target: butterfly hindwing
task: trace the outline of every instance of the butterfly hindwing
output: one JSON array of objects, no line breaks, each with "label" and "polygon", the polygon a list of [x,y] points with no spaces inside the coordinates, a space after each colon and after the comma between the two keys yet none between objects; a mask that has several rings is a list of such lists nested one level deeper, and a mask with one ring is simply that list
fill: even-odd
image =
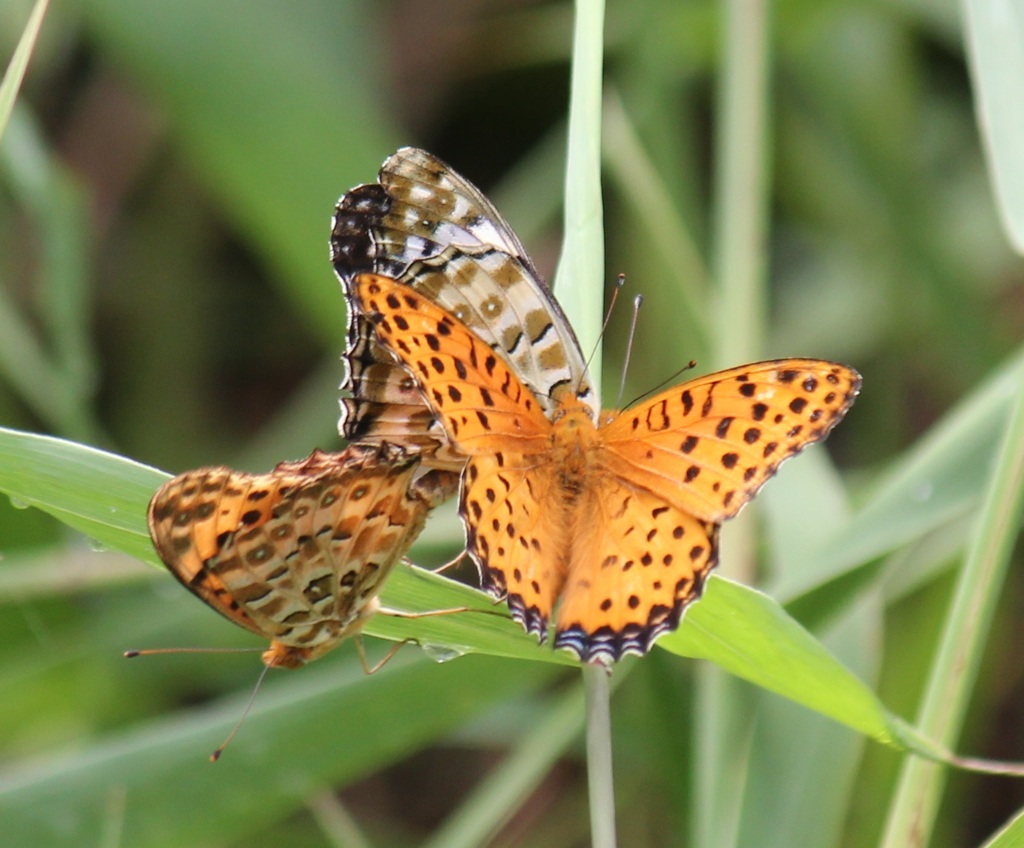
[{"label": "butterfly hindwing", "polygon": [[466,528],[467,548],[480,569],[483,588],[499,597],[506,594],[514,617],[543,640],[552,616],[556,623],[556,645],[573,651],[582,660],[614,661],[627,653],[644,654],[659,635],[677,627],[685,607],[699,597],[707,575],[717,562],[718,523],[736,514],[785,459],[824,436],[842,418],[859,390],[860,376],[845,366],[818,360],[782,360],[745,366],[692,380],[620,414],[606,413],[598,429],[585,406],[568,393],[561,394],[553,411],[546,413],[513,371],[457,317],[388,278],[364,274],[356,279],[355,296],[385,345],[415,379],[426,402],[441,423],[453,448],[471,458],[463,476],[460,514]]},{"label": "butterfly hindwing", "polygon": [[469,462],[465,471],[459,508],[466,528],[466,549],[480,571],[482,589],[498,599],[506,598],[514,619],[543,643],[546,638],[554,604],[561,591],[567,568],[568,512],[560,501],[550,496],[557,486],[550,464],[538,464],[521,455],[504,452],[499,454],[475,456]]},{"label": "butterfly hindwing", "polygon": [[627,653],[646,654],[659,635],[677,628],[684,609],[700,597],[707,575],[718,562],[718,526],[671,506],[654,494],[611,478],[583,494],[590,501],[581,504],[572,533],[571,559],[557,615],[555,647],[572,649],[582,661],[613,661]]},{"label": "butterfly hindwing", "polygon": [[385,578],[421,530],[429,510],[453,491],[455,478],[431,478],[423,484],[414,479],[419,461],[393,445],[352,445],[337,455],[318,451],[301,462],[280,463],[270,474],[252,475],[223,468],[201,469],[180,475],[158,489],[149,506],[149,526],[154,545],[170,571],[193,593],[230,620],[273,641],[263,660],[269,665],[294,667],[319,656],[359,630],[376,608],[376,596]]},{"label": "butterfly hindwing", "polygon": [[584,661],[616,661],[625,654],[645,654],[658,636],[677,627],[685,608],[700,596],[707,575],[717,563],[719,523],[735,515],[787,458],[824,437],[849,409],[860,387],[860,375],[845,366],[813,359],[780,360],[743,366],[692,380],[622,412],[600,414],[573,330],[507,224],[475,188],[429,154],[406,148],[386,161],[377,184],[356,188],[339,202],[332,239],[332,254],[350,303],[348,434],[392,437],[421,454],[427,468],[463,468],[460,507],[469,552],[479,569],[484,590],[507,599],[514,618],[543,641],[553,620],[556,643]]}]

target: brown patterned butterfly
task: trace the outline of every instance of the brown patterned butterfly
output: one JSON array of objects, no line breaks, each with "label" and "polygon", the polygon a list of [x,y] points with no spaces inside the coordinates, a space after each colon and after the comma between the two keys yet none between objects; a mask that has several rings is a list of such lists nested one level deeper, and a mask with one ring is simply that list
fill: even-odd
[{"label": "brown patterned butterfly", "polygon": [[431,509],[454,492],[456,476],[438,471],[427,477],[418,476],[420,459],[396,446],[384,443],[377,445],[351,445],[339,454],[316,451],[303,461],[279,463],[269,474],[251,475],[220,467],[189,471],[169,481],[156,492],[149,506],[148,523],[154,546],[171,573],[191,592],[231,621],[272,641],[261,657],[267,667],[294,668],[320,657],[350,636],[356,636],[361,658],[366,665],[358,635],[366,622],[380,608],[378,595],[386,577],[420,532]]}]

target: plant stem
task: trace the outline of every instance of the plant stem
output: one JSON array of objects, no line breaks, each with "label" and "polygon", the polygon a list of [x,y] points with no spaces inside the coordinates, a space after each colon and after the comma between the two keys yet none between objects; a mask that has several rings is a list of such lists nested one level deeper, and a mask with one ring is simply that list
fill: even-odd
[{"label": "plant stem", "polygon": [[599,664],[589,664],[582,670],[586,694],[587,720],[586,746],[588,770],[588,792],[591,822],[592,846],[596,848],[613,848],[616,844],[614,790],[612,760],[610,720],[610,672]]},{"label": "plant stem", "polygon": [[726,4],[725,40],[718,95],[714,203],[713,276],[716,284],[717,301],[715,311],[715,367],[722,368],[739,362],[756,360],[763,355],[765,318],[765,256],[767,237],[768,179],[767,166],[770,144],[767,130],[768,52],[769,32],[767,4],[762,0],[730,0]]},{"label": "plant stem", "polygon": [[[592,384],[597,387],[601,386],[599,336],[603,313],[604,242],[600,171],[604,0],[576,0],[567,151],[564,240],[556,278],[556,286],[564,309],[575,329],[584,350],[596,349],[591,368]],[[590,665],[582,670],[587,699],[587,756],[592,842],[593,848],[612,848],[616,845],[612,767],[609,689],[606,669]]]},{"label": "plant stem", "polygon": [[[725,4],[724,36],[717,101],[716,165],[713,197],[714,209],[712,272],[715,288],[712,351],[713,365],[718,368],[761,358],[765,319],[765,256],[768,198],[768,152],[767,113],[769,25],[767,3],[762,0],[729,0]],[[750,736],[742,684],[724,675],[720,668],[701,668],[697,700],[695,776],[696,796],[692,843],[720,848],[736,844]],[[724,571],[730,576],[749,583],[753,575],[753,529],[748,516],[730,525]]]}]

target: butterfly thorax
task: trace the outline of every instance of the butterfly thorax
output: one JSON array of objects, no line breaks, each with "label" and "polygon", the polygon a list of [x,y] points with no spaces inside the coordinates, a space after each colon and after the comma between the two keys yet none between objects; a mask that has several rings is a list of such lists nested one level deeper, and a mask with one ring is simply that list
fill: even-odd
[{"label": "butterfly thorax", "polygon": [[[359,621],[359,627],[330,627],[326,626],[317,631],[317,635],[322,641],[306,647],[290,645],[275,639],[271,641],[270,647],[261,654],[262,663],[269,668],[280,668],[295,669],[317,659],[336,647],[340,642],[360,629],[363,622]],[[338,625],[340,622],[324,622],[328,624]]]},{"label": "butterfly thorax", "polygon": [[563,386],[553,392],[550,399],[554,409],[550,412],[552,424],[557,428],[562,422],[570,421],[575,423],[562,426],[583,427],[589,425],[590,429],[594,430],[593,414],[591,406],[580,397],[580,393]]},{"label": "butterfly thorax", "polygon": [[[261,654],[262,663],[269,668],[282,668],[293,669],[298,668],[315,658],[312,654],[314,649],[306,648],[298,648],[284,644],[274,639],[270,647]],[[317,652],[316,656],[321,655]]]},{"label": "butterfly thorax", "polygon": [[594,448],[598,445],[599,437],[588,406],[577,402],[559,409],[555,414],[552,424],[551,443],[552,458],[558,471],[560,483],[571,501],[575,500],[584,489],[591,470]]}]

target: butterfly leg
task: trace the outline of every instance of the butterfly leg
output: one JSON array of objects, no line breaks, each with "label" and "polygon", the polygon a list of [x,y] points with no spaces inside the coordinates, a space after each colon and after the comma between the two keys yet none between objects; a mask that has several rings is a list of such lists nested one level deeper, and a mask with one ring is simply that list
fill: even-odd
[{"label": "butterfly leg", "polygon": [[382,607],[376,611],[383,614],[401,618],[414,619],[473,611],[473,608],[467,607],[462,607],[413,612],[414,611],[405,611]]},{"label": "butterfly leg", "polygon": [[[372,666],[369,665],[361,635],[356,634],[354,638],[361,665],[364,671],[368,675],[376,673],[406,644],[419,644],[419,640],[414,637],[409,637],[393,645],[384,656],[384,657]],[[470,611],[468,607],[415,612],[397,610],[381,607],[377,607],[376,612],[391,616],[411,619]]]},{"label": "butterfly leg", "polygon": [[441,574],[450,569],[459,565],[466,557],[469,552],[464,548],[457,556],[433,570],[433,574]]},{"label": "butterfly leg", "polygon": [[354,638],[361,665],[364,672],[368,675],[374,674],[382,668],[387,662],[391,660],[400,649],[407,644],[416,643],[417,639],[410,637],[394,644],[382,658],[372,666],[369,665],[364,646],[363,641],[360,635],[356,635]]}]

